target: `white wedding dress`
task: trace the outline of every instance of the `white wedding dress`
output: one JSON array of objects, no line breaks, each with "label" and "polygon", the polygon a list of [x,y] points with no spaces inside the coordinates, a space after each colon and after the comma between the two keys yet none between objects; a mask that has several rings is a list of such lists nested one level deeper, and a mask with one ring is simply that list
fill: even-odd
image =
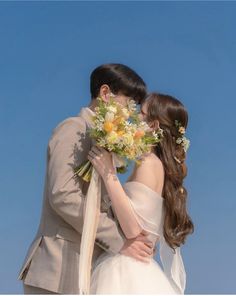
[{"label": "white wedding dress", "polygon": [[103,253],[96,261],[93,267],[91,278],[90,294],[184,294],[186,279],[186,274],[179,247],[174,252],[167,244],[163,236],[163,205],[164,199],[157,193],[142,183],[134,181],[124,183],[123,187],[129,198],[131,206],[139,223],[143,229],[149,232],[149,237],[154,243],[158,237],[158,250],[163,268],[152,257],[149,263],[142,262],[130,257],[120,254]]}]

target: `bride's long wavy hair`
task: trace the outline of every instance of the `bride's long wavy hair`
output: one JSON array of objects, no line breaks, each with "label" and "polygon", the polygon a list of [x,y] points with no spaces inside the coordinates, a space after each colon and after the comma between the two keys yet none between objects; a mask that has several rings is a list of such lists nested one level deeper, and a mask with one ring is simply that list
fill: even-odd
[{"label": "bride's long wavy hair", "polygon": [[174,97],[168,95],[157,93],[150,93],[147,98],[147,122],[158,120],[160,128],[163,128],[163,137],[161,142],[155,148],[155,152],[162,162],[165,173],[165,177],[162,195],[164,198],[164,207],[165,211],[163,235],[168,244],[173,250],[181,245],[185,243],[186,237],[194,231],[194,226],[192,221],[187,212],[186,202],[187,200],[187,190],[183,185],[183,181],[187,174],[187,168],[185,163],[186,155],[182,145],[176,143],[176,139],[181,136],[175,124],[176,119],[186,130],[188,122],[188,114],[182,103]]}]

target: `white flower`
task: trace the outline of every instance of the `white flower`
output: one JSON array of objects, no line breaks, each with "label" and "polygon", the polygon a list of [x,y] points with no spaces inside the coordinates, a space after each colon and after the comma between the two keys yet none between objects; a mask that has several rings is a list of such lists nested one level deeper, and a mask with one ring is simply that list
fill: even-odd
[{"label": "white flower", "polygon": [[187,152],[188,149],[190,145],[190,140],[189,140],[185,137],[183,137],[183,140],[182,145],[185,152]]},{"label": "white flower", "polygon": [[177,144],[181,144],[185,152],[187,152],[188,149],[190,145],[190,140],[185,137],[186,136],[182,136],[182,137],[177,138],[176,142]]},{"label": "white flower", "polygon": [[104,122],[104,117],[100,115],[99,114],[96,118],[96,121]]},{"label": "white flower", "polygon": [[176,142],[177,144],[181,144],[182,140],[182,138],[180,137],[178,138],[177,138]]},{"label": "white flower", "polygon": [[148,132],[146,131],[151,131],[152,130],[149,126],[145,121],[143,121],[140,123],[140,127],[141,127],[143,131]]},{"label": "white flower", "polygon": [[106,139],[104,138],[100,138],[98,141],[99,146],[105,147],[106,143]]},{"label": "white flower", "polygon": [[126,120],[127,119],[129,118],[129,112],[126,108],[122,108],[122,113]]},{"label": "white flower", "polygon": [[108,106],[107,109],[109,112],[116,113],[117,112],[117,108],[114,106]]},{"label": "white flower", "polygon": [[132,112],[136,110],[136,102],[133,100],[129,100],[127,104],[127,106],[130,112],[131,111]]},{"label": "white flower", "polygon": [[114,113],[112,112],[107,112],[105,116],[105,121],[113,121],[114,119]]}]

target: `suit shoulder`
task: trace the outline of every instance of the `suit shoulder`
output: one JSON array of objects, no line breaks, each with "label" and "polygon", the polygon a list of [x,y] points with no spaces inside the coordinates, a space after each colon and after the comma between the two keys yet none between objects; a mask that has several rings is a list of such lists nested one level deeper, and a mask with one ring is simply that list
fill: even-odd
[{"label": "suit shoulder", "polygon": [[86,130],[86,123],[82,118],[78,116],[73,116],[75,117],[69,117],[58,123],[56,127],[53,129],[51,137],[56,136],[54,135],[59,134],[67,132],[69,133],[74,131],[85,132]]},{"label": "suit shoulder", "polygon": [[69,117],[60,122],[53,130],[49,139],[48,144],[48,148],[49,146],[51,151],[58,143],[66,143],[69,145],[80,140],[88,138],[86,136],[86,123],[83,118],[79,117],[80,116],[76,116],[74,117]]}]

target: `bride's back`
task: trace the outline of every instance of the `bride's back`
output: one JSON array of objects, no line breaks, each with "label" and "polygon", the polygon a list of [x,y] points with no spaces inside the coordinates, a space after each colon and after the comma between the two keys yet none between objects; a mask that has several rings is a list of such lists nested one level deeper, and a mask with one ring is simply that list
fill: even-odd
[{"label": "bride's back", "polygon": [[128,179],[127,182],[132,181],[136,181],[142,183],[157,193],[162,196],[162,194],[164,183],[164,174],[165,176],[163,164],[160,159],[153,153],[148,153],[142,157],[140,165],[136,165],[131,175]]}]

